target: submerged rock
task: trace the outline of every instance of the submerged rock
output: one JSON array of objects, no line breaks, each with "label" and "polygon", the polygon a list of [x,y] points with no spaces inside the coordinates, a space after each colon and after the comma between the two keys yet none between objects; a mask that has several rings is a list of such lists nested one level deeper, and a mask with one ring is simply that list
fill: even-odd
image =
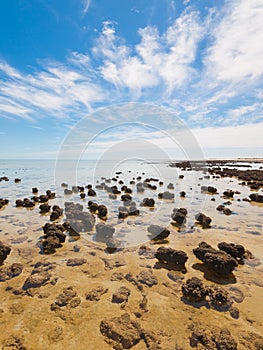
[{"label": "submerged rock", "polygon": [[147,231],[151,234],[150,237],[151,240],[163,240],[167,238],[170,234],[170,232],[167,228],[157,225],[150,225],[147,229]]},{"label": "submerged rock", "polygon": [[115,231],[115,229],[113,226],[106,224],[102,223],[98,223],[96,226],[96,240],[102,242],[106,243],[113,235]]}]

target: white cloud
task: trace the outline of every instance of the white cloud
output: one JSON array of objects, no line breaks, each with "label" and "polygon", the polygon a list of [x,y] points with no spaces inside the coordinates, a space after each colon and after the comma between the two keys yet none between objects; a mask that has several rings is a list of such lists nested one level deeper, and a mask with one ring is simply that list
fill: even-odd
[{"label": "white cloud", "polygon": [[235,0],[227,2],[226,11],[225,15],[220,22],[214,29],[214,43],[208,50],[208,54],[205,61],[208,66],[209,73],[219,81],[236,82],[240,81],[244,79],[256,80],[263,76],[263,48],[262,44],[263,40],[263,33],[262,29],[263,17],[263,4],[262,0]]},{"label": "white cloud", "polygon": [[202,37],[202,31],[197,12],[184,12],[172,25],[168,27],[166,32],[161,35],[155,27],[149,26],[138,30],[141,37],[141,41],[133,50],[124,44],[120,38],[116,34],[113,22],[105,22],[102,32],[95,45],[93,52],[103,58],[103,64],[100,69],[103,78],[117,86],[126,87],[131,90],[137,92],[138,97],[142,89],[151,88],[164,84],[169,94],[176,88],[179,87],[189,79],[193,70],[191,66],[196,57],[197,46]]},{"label": "white cloud", "polygon": [[263,122],[259,123],[242,125],[239,126],[213,127],[194,129],[192,131],[200,145],[202,149],[211,148],[215,148],[219,149],[228,148],[246,148],[250,149],[255,148],[259,148],[263,149],[263,142],[262,138]]},{"label": "white cloud", "polygon": [[48,115],[57,118],[68,117],[70,113],[79,113],[80,116],[91,111],[91,104],[105,99],[106,94],[102,90],[99,85],[92,80],[93,77],[90,70],[85,69],[85,64],[88,65],[89,59],[83,55],[73,54],[69,60],[70,64],[66,65],[62,65],[57,63],[45,62],[42,70],[33,74],[24,74],[17,71],[12,67],[6,63],[1,62],[0,68],[3,76],[0,86],[0,116],[14,115],[28,120],[42,116]]}]

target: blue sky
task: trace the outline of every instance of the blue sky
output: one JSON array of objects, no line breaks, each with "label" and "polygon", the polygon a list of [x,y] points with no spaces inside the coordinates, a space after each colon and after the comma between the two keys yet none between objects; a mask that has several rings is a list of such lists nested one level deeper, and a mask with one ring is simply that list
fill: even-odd
[{"label": "blue sky", "polygon": [[[262,110],[263,86],[263,4],[262,0],[191,1],[187,0],[122,0],[2,0],[0,6],[0,158],[54,158],[65,137],[80,120],[100,108],[122,103],[133,102],[151,104],[165,107],[174,117],[182,120],[192,131],[207,157],[263,156],[263,114]],[[118,140],[118,132],[111,134],[111,140]],[[157,119],[156,126],[160,126]]]}]

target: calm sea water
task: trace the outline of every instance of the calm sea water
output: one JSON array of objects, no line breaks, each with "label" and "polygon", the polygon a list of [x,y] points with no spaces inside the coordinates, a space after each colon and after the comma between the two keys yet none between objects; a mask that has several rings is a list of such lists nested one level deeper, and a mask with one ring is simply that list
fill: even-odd
[{"label": "calm sea water", "polygon": [[[64,189],[60,186],[62,181],[68,183],[70,189],[72,185],[84,185],[91,184],[95,187],[96,184],[104,181],[101,177],[111,178],[116,176],[116,172],[121,172],[118,179],[122,181],[133,189],[133,197],[140,211],[140,215],[136,217],[129,217],[126,221],[118,220],[118,207],[122,205],[119,197],[115,200],[110,200],[106,191],[96,190],[97,196],[93,200],[100,204],[105,204],[109,210],[109,217],[107,222],[114,225],[119,235],[124,237],[127,244],[137,244],[147,240],[146,226],[150,224],[169,225],[171,220],[171,213],[174,207],[183,207],[188,209],[188,220],[183,232],[190,233],[199,228],[193,228],[195,223],[195,214],[203,212],[213,218],[212,228],[234,231],[241,231],[246,234],[262,235],[262,206],[241,201],[251,193],[250,188],[240,185],[237,179],[205,179],[203,172],[189,171],[182,171],[177,168],[170,167],[165,163],[147,163],[141,160],[132,159],[123,161],[110,160],[98,161],[81,161],[73,167],[71,162],[65,162],[63,167],[58,169],[55,161],[43,160],[3,160],[0,164],[0,177],[7,176],[11,181],[0,181],[0,198],[9,198],[10,204],[0,212],[0,225],[3,225],[7,217],[18,215],[14,200],[32,196],[31,187],[37,187],[40,195],[45,193],[48,188],[56,192],[56,199],[50,204],[57,204],[64,206],[64,201],[72,201],[82,203],[86,211],[88,201],[92,198],[80,199],[79,194],[64,196]],[[164,186],[158,186],[156,191],[146,189],[144,193],[137,193],[135,185],[129,185],[130,181],[139,176],[143,179],[151,177],[156,178],[164,182]],[[216,207],[226,201],[222,196],[223,191],[229,188],[242,192],[236,195],[229,206],[234,213],[228,217],[216,211]],[[166,201],[158,199],[158,193],[166,191],[169,183],[174,183],[174,190],[168,190],[176,195],[173,201]],[[203,185],[211,185],[217,187],[219,194],[214,196],[215,201],[211,201],[212,196],[203,194],[199,187]],[[38,205],[32,210],[21,209],[26,213],[27,222],[34,222],[38,215]],[[141,200],[146,197],[155,198],[156,204],[154,209],[140,207]],[[179,197],[181,190],[186,192],[186,198]],[[14,178],[21,178],[21,183],[15,183]],[[117,185],[121,187],[118,183],[112,181],[110,185]],[[178,179],[181,174],[185,175],[183,179]]]}]

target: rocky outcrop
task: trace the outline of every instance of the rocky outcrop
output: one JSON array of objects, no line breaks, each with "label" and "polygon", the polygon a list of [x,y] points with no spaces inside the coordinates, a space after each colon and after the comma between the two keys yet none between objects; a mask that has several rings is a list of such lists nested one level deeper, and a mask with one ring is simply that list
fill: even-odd
[{"label": "rocky outcrop", "polygon": [[160,262],[169,264],[178,265],[184,267],[185,264],[188,258],[187,254],[184,252],[180,250],[174,250],[173,248],[160,247],[157,251],[155,255],[155,256]]},{"label": "rocky outcrop", "polygon": [[18,276],[22,273],[23,269],[23,265],[19,263],[13,263],[12,265],[5,267],[1,267],[0,270],[0,282],[6,281]]},{"label": "rocky outcrop", "polygon": [[135,345],[141,341],[143,334],[142,330],[138,322],[131,319],[129,314],[125,313],[119,317],[115,317],[107,320],[107,319],[101,321],[100,326],[100,331],[102,335],[106,338],[105,340],[117,350],[128,349],[132,348]]},{"label": "rocky outcrop", "polygon": [[228,254],[224,251],[218,250],[215,249],[205,242],[201,242],[198,247],[198,248],[193,249],[195,256],[199,259],[204,262],[205,266],[209,269],[221,275],[228,275],[232,273],[232,272],[238,264],[236,260],[232,256]]},{"label": "rocky outcrop", "polygon": [[69,309],[71,308],[75,308],[81,304],[81,300],[78,296],[76,291],[70,286],[71,287],[64,288],[61,294],[58,295],[54,303],[52,304],[51,305],[51,311],[57,311],[61,308],[65,307]]}]

